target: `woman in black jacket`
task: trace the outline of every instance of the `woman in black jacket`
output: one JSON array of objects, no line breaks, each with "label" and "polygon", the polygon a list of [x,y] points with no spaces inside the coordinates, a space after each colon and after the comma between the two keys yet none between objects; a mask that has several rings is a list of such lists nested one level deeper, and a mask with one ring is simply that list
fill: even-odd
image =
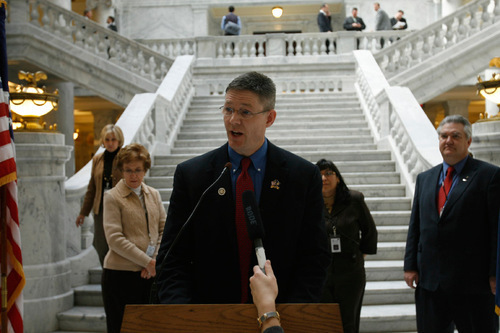
[{"label": "woman in black jacket", "polygon": [[364,255],[369,254],[375,254],[377,250],[377,232],[375,224],[361,192],[349,190],[338,169],[332,161],[322,159],[316,163],[321,172],[323,183],[324,215],[329,244],[332,254],[332,259],[328,270],[327,279],[322,298],[322,302],[329,303],[339,303],[343,325],[344,333],[354,333],[359,332],[360,313],[366,282],[364,263]]}]

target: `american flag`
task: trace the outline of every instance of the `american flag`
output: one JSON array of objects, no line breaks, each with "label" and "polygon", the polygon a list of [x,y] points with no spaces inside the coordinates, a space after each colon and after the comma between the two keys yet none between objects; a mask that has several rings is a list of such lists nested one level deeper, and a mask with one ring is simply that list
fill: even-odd
[{"label": "american flag", "polygon": [[[2,88],[0,95],[0,188],[6,192],[6,200],[1,202],[2,220],[5,216],[6,230],[1,240],[7,239],[1,247],[6,249],[6,255],[2,254],[1,261],[6,261],[6,272],[2,271],[2,289],[7,283],[7,304],[2,303],[2,311],[6,310],[7,316],[7,332],[23,333],[23,305],[22,290],[25,284],[25,279],[22,264],[21,246],[17,199],[17,179],[14,142],[13,137],[12,124],[9,106],[8,73],[5,24],[6,12],[6,1],[1,0],[0,5],[0,76]],[[4,321],[1,327],[5,327]],[[5,267],[4,262],[1,267]]]}]

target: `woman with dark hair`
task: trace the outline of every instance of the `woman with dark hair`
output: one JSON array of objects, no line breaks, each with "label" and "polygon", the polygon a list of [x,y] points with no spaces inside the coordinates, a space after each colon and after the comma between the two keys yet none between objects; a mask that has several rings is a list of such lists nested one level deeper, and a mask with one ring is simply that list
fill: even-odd
[{"label": "woman with dark hair", "polygon": [[364,263],[364,255],[369,254],[375,254],[377,250],[377,232],[375,224],[361,192],[350,190],[345,183],[338,169],[332,161],[321,159],[316,164],[319,168],[322,175],[323,185],[322,191],[325,206],[324,211],[325,221],[332,258],[328,271],[326,283],[321,302],[330,303],[339,303],[345,333],[359,332],[360,313],[366,282]]}]

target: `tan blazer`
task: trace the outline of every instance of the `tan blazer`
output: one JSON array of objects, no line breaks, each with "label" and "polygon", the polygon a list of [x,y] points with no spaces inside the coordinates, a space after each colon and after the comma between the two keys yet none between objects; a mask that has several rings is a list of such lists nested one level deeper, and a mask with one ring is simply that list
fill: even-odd
[{"label": "tan blazer", "polygon": [[[92,164],[91,177],[89,182],[82,207],[80,213],[80,215],[88,216],[93,207],[94,214],[98,214],[101,202],[101,198],[104,166],[104,153],[99,153],[101,154],[97,154],[93,157]],[[117,183],[122,179],[122,175],[121,171],[117,167],[117,158],[114,158],[112,168],[112,187],[116,186]]]},{"label": "tan blazer", "polygon": [[[138,196],[126,185],[125,180],[121,180],[114,188],[104,194],[104,217],[103,222],[105,235],[109,246],[109,250],[104,260],[104,268],[117,270],[138,271],[147,266],[151,259],[156,258],[162,237],[166,214],[159,192],[155,189],[142,183],[142,188],[148,219],[147,223],[144,209]],[[146,255],[146,251],[150,242],[157,247],[152,258]]]}]

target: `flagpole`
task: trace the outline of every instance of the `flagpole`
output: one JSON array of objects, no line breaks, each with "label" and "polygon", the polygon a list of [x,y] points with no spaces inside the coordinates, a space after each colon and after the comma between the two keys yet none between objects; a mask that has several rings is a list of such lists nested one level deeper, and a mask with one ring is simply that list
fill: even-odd
[{"label": "flagpole", "polygon": [[6,185],[2,185],[4,186],[0,186],[0,207],[1,215],[0,213],[1,235],[1,300],[1,332],[7,333],[8,320],[7,315],[7,304],[8,300],[7,279],[7,239],[6,232],[7,234],[6,211]]}]

